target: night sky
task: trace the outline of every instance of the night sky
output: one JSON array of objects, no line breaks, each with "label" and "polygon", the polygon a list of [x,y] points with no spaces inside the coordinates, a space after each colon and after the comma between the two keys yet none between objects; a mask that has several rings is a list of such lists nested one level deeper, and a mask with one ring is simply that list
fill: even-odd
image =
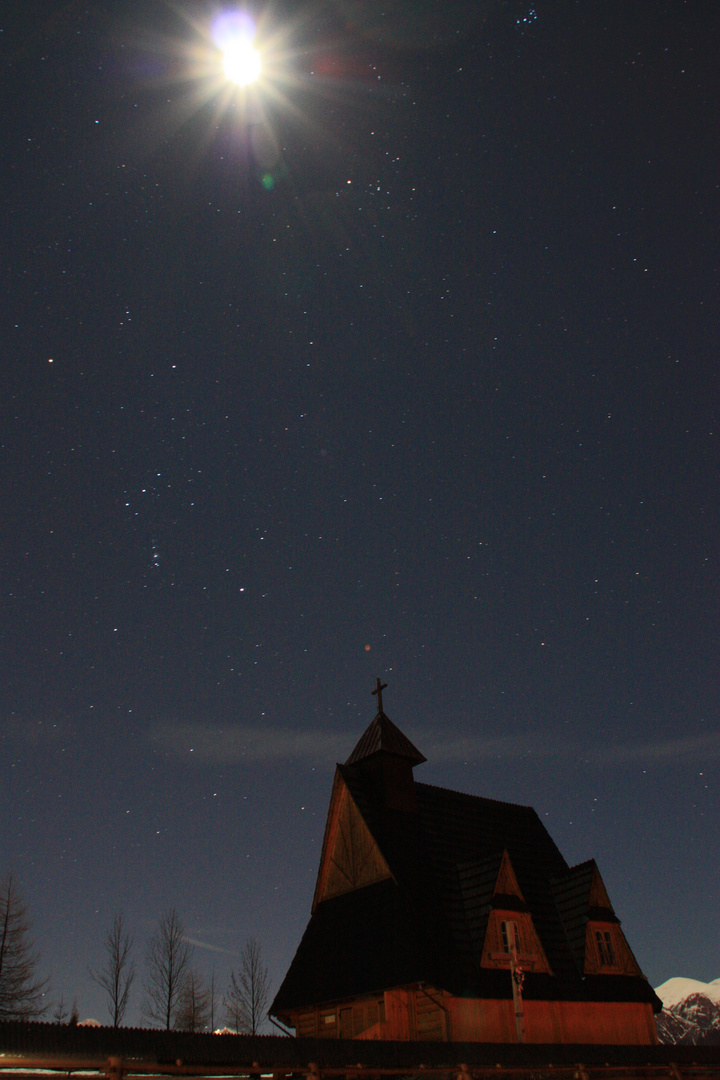
[{"label": "night sky", "polygon": [[428,758],[418,780],[534,806],[570,864],[595,857],[636,958],[653,985],[680,974],[706,981],[720,975],[718,856],[718,432],[720,15],[715,1],[467,0],[279,0],[252,8],[265,72],[245,90],[226,81],[211,30],[219,8],[201,3],[22,0],[3,12],[0,363],[0,873],[11,869],[29,908],[52,999],[77,997],[80,1015],[108,1019],[101,991],[89,978],[116,910],[134,931],[139,969],[128,1022],[140,1021],[143,947],[162,914],[177,907],[201,971],[224,987],[243,941],[258,938],[277,989],[308,920],[335,763],[346,759],[375,712],[375,677],[385,680],[384,711]]}]

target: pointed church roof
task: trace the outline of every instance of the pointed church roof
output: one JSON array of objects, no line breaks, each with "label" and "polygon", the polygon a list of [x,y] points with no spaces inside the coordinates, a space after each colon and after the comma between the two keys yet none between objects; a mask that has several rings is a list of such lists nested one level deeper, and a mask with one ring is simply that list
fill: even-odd
[{"label": "pointed church roof", "polygon": [[375,717],[363,734],[345,764],[352,765],[377,753],[382,752],[409,759],[413,766],[423,763],[427,760],[391,720],[385,714],[382,707],[382,691],[385,687],[377,679],[378,689],[372,693],[378,695],[378,711]]},{"label": "pointed church roof", "polygon": [[413,765],[421,764],[427,760],[393,722],[382,712],[378,712],[374,719],[361,737],[345,764],[352,765],[381,751],[409,759]]}]

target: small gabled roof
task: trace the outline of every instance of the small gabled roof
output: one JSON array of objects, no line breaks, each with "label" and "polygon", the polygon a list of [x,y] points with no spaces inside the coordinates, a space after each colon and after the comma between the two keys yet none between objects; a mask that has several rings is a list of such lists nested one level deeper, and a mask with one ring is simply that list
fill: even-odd
[{"label": "small gabled roof", "polygon": [[564,875],[552,879],[551,886],[557,908],[564,930],[567,941],[578,969],[582,973],[584,966],[585,943],[589,897],[596,868],[594,860],[590,860],[571,868]]},{"label": "small gabled roof", "polygon": [[469,947],[475,957],[479,956],[484,946],[490,915],[493,909],[500,908],[525,913],[528,909],[514,872],[506,847],[490,854],[456,862],[456,872],[460,903],[446,903],[447,916],[452,930],[453,936],[461,950]]},{"label": "small gabled roof", "polygon": [[412,743],[380,709],[361,737],[347,761],[345,765],[353,765],[378,753],[383,752],[409,760],[413,766],[423,763],[427,760]]},{"label": "small gabled roof", "polygon": [[564,928],[565,936],[579,970],[583,972],[585,960],[585,943],[587,922],[592,919],[608,922],[619,922],[610,902],[595,861],[591,859],[574,867],[568,869],[566,873],[552,880],[551,886],[557,909]]},{"label": "small gabled roof", "polygon": [[489,976],[479,970],[478,942],[483,939],[501,867],[506,860],[511,867],[518,889],[512,905],[529,912],[550,966],[558,978],[556,988],[568,979],[575,981],[576,971],[549,888],[549,877],[562,875],[567,869],[566,862],[534,810],[530,807],[467,794],[423,784],[415,784],[425,840],[424,848],[441,901],[446,923],[451,932],[458,958],[470,963],[474,972],[473,980],[478,987]]}]

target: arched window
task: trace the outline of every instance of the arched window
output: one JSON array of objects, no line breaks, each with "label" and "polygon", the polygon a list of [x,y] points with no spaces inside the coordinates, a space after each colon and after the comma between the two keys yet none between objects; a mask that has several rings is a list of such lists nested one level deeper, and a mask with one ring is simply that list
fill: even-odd
[{"label": "arched window", "polygon": [[599,961],[601,967],[611,967],[617,965],[616,957],[611,931],[606,931],[596,930],[595,935]]}]

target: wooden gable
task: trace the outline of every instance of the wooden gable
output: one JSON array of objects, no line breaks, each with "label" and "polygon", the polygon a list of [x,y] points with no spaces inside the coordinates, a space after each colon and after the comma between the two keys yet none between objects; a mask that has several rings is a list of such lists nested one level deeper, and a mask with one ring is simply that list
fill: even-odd
[{"label": "wooden gable", "polygon": [[593,869],[588,898],[583,975],[617,974],[635,976],[642,976],[641,970],[626,940],[612,906],[597,866],[593,864]]},{"label": "wooden gable", "polygon": [[392,874],[340,773],[336,771],[331,798],[312,910],[323,901],[364,887],[391,878]]},{"label": "wooden gable", "polygon": [[612,919],[616,918],[607,892],[598,869],[593,860],[593,871],[591,879],[588,900],[588,905],[589,911],[602,912]]},{"label": "wooden gable", "polygon": [[520,887],[506,849],[502,856],[492,897],[483,947],[481,965],[487,968],[509,967],[514,948],[517,961],[527,970],[553,974]]},{"label": "wooden gable", "polygon": [[511,897],[525,907],[525,901],[523,896],[510,860],[507,850],[504,850],[493,894],[494,901],[503,896]]}]

